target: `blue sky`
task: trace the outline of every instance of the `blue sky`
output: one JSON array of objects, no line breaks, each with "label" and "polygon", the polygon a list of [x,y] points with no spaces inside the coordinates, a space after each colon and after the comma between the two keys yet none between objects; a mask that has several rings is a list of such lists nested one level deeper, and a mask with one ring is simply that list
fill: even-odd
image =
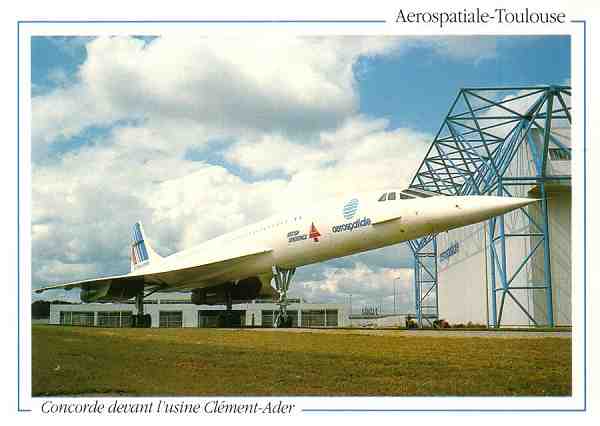
[{"label": "blue sky", "polygon": [[[340,192],[407,185],[461,86],[512,86],[568,83],[570,79],[570,37],[546,36],[542,37],[366,37],[231,39],[117,37],[113,38],[33,37],[31,47],[32,62],[33,260],[33,287],[128,271],[127,243],[130,226],[139,218],[158,252],[165,255],[273,214],[285,206],[303,207]],[[411,256],[403,245],[300,269],[292,292],[315,301],[345,301],[351,293],[357,305],[391,297],[392,278],[401,276],[404,308],[409,309],[412,283]]]},{"label": "blue sky", "polygon": [[391,126],[406,126],[433,133],[437,131],[460,87],[473,87],[522,86],[546,84],[563,84],[570,79],[570,36],[549,36],[547,37],[506,37],[496,38],[497,48],[495,56],[475,62],[469,59],[462,60],[437,54],[428,49],[414,49],[399,57],[379,58],[371,60],[366,78],[360,80],[360,89],[361,96],[360,109],[369,115],[390,117]]}]

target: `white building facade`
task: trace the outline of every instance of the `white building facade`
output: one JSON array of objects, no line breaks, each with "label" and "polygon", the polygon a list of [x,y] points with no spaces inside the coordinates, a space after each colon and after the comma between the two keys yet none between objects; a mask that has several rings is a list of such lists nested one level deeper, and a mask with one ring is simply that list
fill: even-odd
[{"label": "white building facade", "polygon": [[[497,261],[492,264],[489,221],[441,233],[437,236],[439,317],[448,320],[451,324],[466,323],[489,325],[493,323],[492,290],[492,275],[495,276],[496,288],[501,287],[499,267]],[[540,224],[542,214],[540,203],[526,207],[527,215],[518,210],[504,215],[506,274],[510,282],[511,291],[505,295],[502,304],[503,291],[495,291],[497,314],[502,307],[501,326],[521,326],[546,325],[548,300],[546,290],[539,288],[544,281],[544,248],[535,223]],[[557,181],[549,180],[546,186],[548,201],[548,217],[550,268],[552,291],[553,317],[555,326],[571,326],[571,180],[563,178],[570,175],[570,152],[563,150],[554,150],[550,148],[546,172],[549,177],[556,176]],[[526,176],[535,175],[531,147],[542,144],[541,132],[532,131],[532,144],[522,144],[504,176]],[[511,193],[518,197],[538,197],[541,189],[535,185],[510,186]],[[552,129],[553,136],[565,146],[571,147],[569,129]],[[495,243],[498,256],[503,256],[500,245]],[[499,235],[500,230],[497,222],[494,234]]]},{"label": "white building facade", "polygon": [[[128,303],[91,303],[87,304],[51,304],[49,324],[106,327],[130,327],[132,323],[132,315],[135,311],[135,305]],[[176,327],[217,327],[217,316],[225,311],[222,306],[197,305],[178,299],[155,299],[145,300],[144,311],[151,316],[151,327],[171,328]],[[292,327],[349,327],[349,307],[344,304],[328,304],[306,303],[300,300],[289,305],[287,309],[293,320]],[[233,305],[233,313],[238,322],[235,325],[243,327],[272,327],[274,314],[279,308],[277,304],[264,302],[256,302]]]}]

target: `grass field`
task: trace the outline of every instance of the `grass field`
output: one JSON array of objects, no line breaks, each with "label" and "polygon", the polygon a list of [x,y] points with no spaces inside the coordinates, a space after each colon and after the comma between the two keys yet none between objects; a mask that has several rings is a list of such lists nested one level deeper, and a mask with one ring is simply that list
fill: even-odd
[{"label": "grass field", "polygon": [[400,332],[383,333],[374,335],[340,332],[307,333],[263,330],[177,329],[106,329],[34,325],[32,329],[32,387],[34,396],[51,395],[169,395],[177,396],[234,395],[260,396],[281,395],[387,395],[391,396],[486,395],[502,396],[523,395],[571,395],[571,339],[554,337],[519,338],[422,336]]}]

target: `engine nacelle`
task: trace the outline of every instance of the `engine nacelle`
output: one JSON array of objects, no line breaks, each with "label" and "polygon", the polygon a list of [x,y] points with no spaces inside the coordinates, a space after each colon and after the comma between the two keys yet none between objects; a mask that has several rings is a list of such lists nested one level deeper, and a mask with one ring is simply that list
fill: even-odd
[{"label": "engine nacelle", "polygon": [[100,285],[88,286],[83,286],[81,290],[80,297],[81,301],[85,303],[96,302],[101,302],[124,301],[133,298],[143,290],[143,282],[131,280],[117,284],[110,281]]},{"label": "engine nacelle", "polygon": [[270,284],[270,277],[251,277],[240,281],[236,284],[232,283],[225,283],[212,287],[204,289],[196,289],[192,291],[191,302],[197,305],[223,305],[227,303],[227,292],[231,291],[231,298],[234,302],[241,301],[250,301],[262,297],[270,297],[274,294]]}]

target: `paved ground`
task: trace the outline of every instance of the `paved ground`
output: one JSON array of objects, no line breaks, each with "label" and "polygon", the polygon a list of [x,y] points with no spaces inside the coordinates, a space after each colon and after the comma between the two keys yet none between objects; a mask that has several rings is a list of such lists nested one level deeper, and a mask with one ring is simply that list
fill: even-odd
[{"label": "paved ground", "polygon": [[250,330],[260,332],[285,332],[308,333],[350,334],[365,335],[377,335],[395,337],[471,337],[498,338],[543,338],[547,337],[564,338],[571,338],[571,331],[546,331],[492,330],[475,330],[455,329],[435,330],[431,329],[425,330],[397,330],[375,329],[344,329],[290,328],[272,329],[274,328],[256,328],[254,329],[237,329],[241,331]]}]

